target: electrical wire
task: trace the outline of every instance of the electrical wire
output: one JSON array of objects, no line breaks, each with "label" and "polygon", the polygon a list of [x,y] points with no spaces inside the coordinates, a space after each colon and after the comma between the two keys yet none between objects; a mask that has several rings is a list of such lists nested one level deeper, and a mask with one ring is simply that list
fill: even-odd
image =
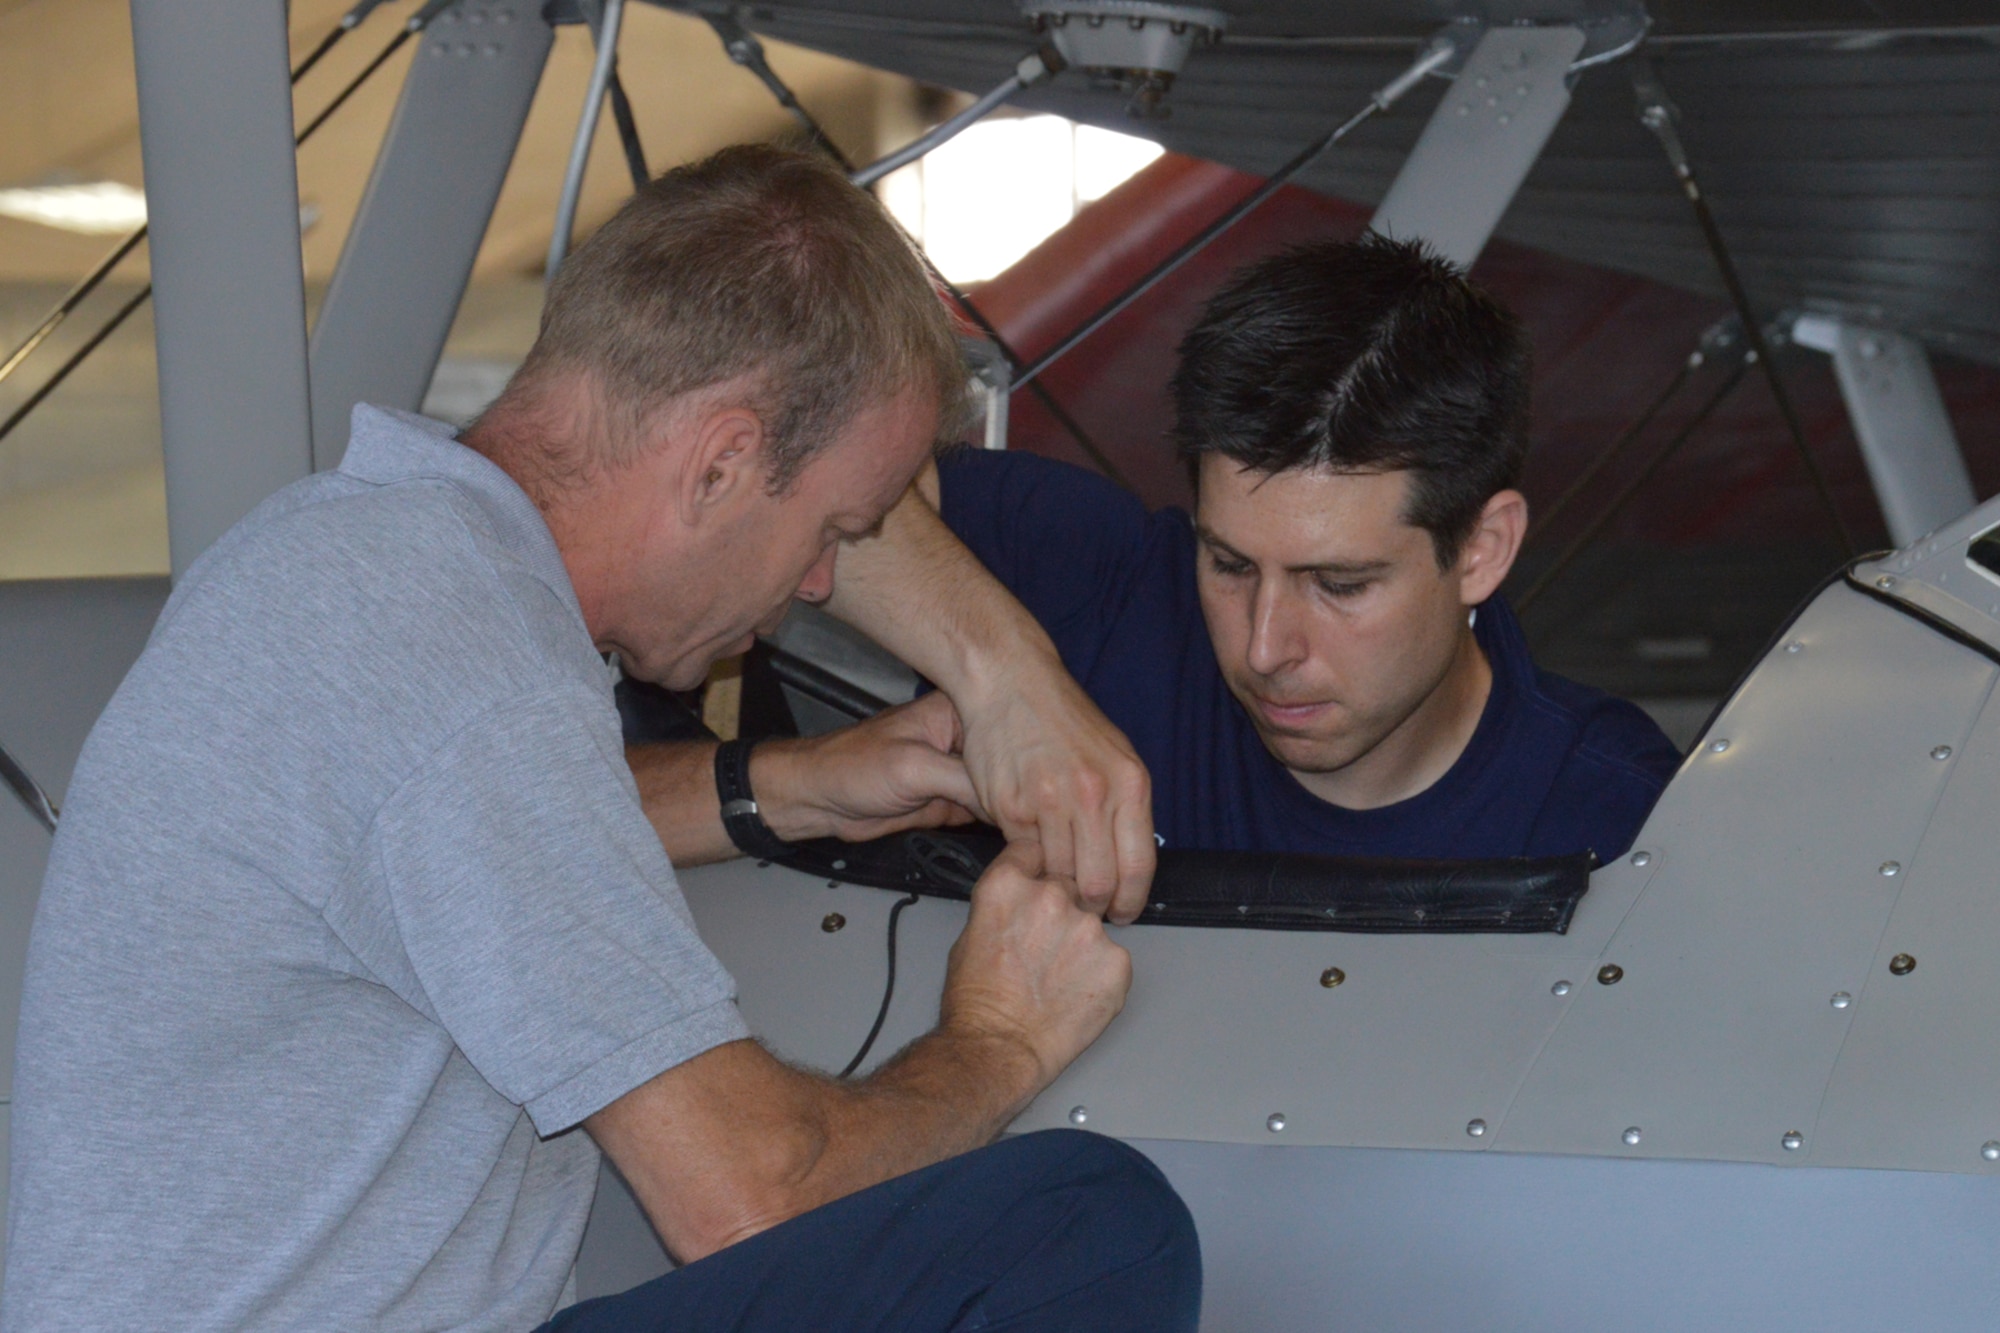
[{"label": "electrical wire", "polygon": [[886,930],[887,960],[886,978],[881,1002],[869,1031],[859,1049],[837,1077],[846,1080],[858,1069],[874,1045],[883,1027],[892,1002],[896,980],[898,919],[903,910],[919,901],[920,895],[912,892],[891,907]]},{"label": "electrical wire", "polygon": [[1434,40],[1401,75],[1374,93],[1362,107],[1322,137],[1300,151],[1239,202],[1174,251],[1122,293],[1105,304],[1023,370],[1013,384],[1014,389],[1033,383],[1046,369],[1253,212],[1293,178],[1377,112],[1386,110],[1425,76],[1449,63],[1459,52],[1452,40]]}]

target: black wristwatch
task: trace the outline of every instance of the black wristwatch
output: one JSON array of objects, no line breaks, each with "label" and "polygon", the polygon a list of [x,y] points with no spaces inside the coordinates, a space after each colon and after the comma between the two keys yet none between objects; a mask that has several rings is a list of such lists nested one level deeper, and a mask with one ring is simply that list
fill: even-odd
[{"label": "black wristwatch", "polygon": [[762,818],[750,786],[749,765],[752,743],[741,739],[722,742],[715,753],[715,776],[724,827],[734,845],[746,855],[763,860],[780,860],[793,851],[793,845],[778,837]]}]

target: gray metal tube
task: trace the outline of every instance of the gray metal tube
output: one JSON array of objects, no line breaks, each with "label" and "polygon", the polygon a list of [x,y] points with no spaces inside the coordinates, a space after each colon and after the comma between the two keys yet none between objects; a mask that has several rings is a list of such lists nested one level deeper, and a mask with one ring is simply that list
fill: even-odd
[{"label": "gray metal tube", "polygon": [[596,58],[569,159],[545,267],[545,278],[553,280],[569,248],[589,154],[615,62],[623,9],[623,0],[604,0],[603,21],[594,34],[597,40]]},{"label": "gray metal tube", "polygon": [[175,576],[258,502],[310,470],[311,446],[303,282],[286,6],[283,0],[131,0],[144,169],[148,195],[170,551]]},{"label": "gray metal tube", "polygon": [[865,188],[889,173],[930,153],[1002,105],[1027,86],[1027,81],[1017,72],[959,113],[940,124],[916,140],[853,172],[849,178],[856,186]]}]

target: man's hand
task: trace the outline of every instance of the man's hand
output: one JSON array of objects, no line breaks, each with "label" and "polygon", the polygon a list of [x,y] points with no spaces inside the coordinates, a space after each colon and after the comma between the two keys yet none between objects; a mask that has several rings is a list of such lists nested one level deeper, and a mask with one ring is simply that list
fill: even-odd
[{"label": "man's hand", "polygon": [[846,1084],[785,1066],[752,1041],[730,1042],[666,1071],[591,1116],[584,1125],[625,1176],[671,1252],[684,1264],[844,1195],[988,1143],[1097,1036],[1122,1006],[1132,973],[1128,954],[1109,940],[1102,920],[1079,907],[1072,885],[1041,877],[1036,845],[1022,842],[1003,851],[974,888],[970,920],[951,954],[939,1025],[864,1080]]},{"label": "man's hand", "polygon": [[984,815],[974,784],[958,753],[962,740],[960,719],[950,700],[942,694],[931,694],[854,725],[815,738],[761,743],[751,754],[751,784],[768,824],[778,836],[793,841],[828,836],[859,842],[911,828],[967,823]]},{"label": "man's hand", "polygon": [[1037,1072],[1035,1091],[1048,1084],[1096,1039],[1122,1008],[1133,975],[1129,953],[1110,939],[1098,914],[1081,906],[1071,884],[1044,875],[1035,842],[1013,842],[995,859],[973,890],[970,920],[951,951],[940,1011],[939,1032],[1014,1042],[1034,1056]]},{"label": "man's hand", "polygon": [[1026,840],[1038,843],[1045,872],[1074,882],[1085,907],[1122,924],[1134,920],[1143,908],[1156,864],[1149,775],[1125,736],[1101,713],[1050,652],[1046,659],[1017,665],[1006,680],[987,690],[960,690],[959,703],[965,714],[964,759],[982,807],[1011,841]]}]

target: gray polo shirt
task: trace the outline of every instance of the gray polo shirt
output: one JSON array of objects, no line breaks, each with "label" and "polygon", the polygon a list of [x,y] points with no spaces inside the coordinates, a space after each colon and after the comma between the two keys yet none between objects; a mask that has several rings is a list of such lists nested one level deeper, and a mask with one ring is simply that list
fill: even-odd
[{"label": "gray polo shirt", "polygon": [[548,1317],[564,1286],[594,1191],[599,1154],[577,1123],[659,1072],[745,1033],[729,975],[701,943],[624,762],[608,670],[594,651],[557,549],[534,504],[504,473],[425,419],[359,408],[345,465],[281,491],[191,568],[81,755],[31,936],[16,1072],[3,1328],[523,1329]]}]

